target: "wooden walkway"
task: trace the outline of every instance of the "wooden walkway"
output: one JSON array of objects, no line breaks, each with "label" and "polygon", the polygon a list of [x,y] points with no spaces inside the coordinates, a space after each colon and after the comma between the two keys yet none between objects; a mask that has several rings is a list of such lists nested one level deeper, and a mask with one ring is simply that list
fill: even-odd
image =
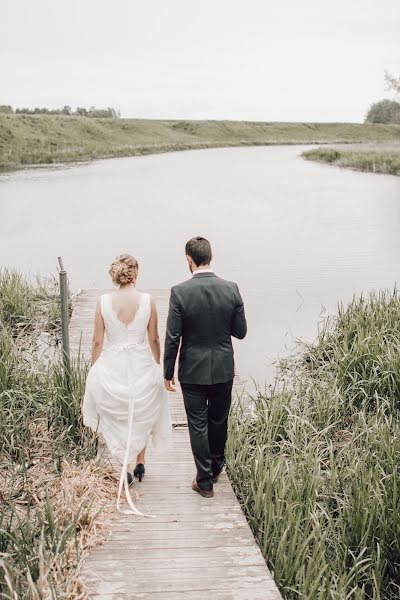
[{"label": "wooden walkway", "polygon": [[[82,577],[92,600],[207,600],[270,600],[282,600],[225,473],[215,486],[214,499],[204,499],[192,491],[190,485],[195,473],[181,392],[170,395],[172,416],[174,427],[174,449],[166,453],[159,454],[149,445],[146,461],[146,475],[142,483],[134,483],[134,489],[140,496],[135,502],[141,511],[155,516],[152,520],[116,514],[112,531],[107,542],[94,549],[85,563]],[[77,298],[70,325],[70,336],[72,351],[77,353],[80,347],[85,356],[89,354],[96,297],[101,293],[97,290],[83,290]],[[156,299],[160,320],[160,334],[163,341],[169,294],[167,291],[153,290],[152,294]],[[237,380],[237,390],[241,392],[242,384]]]}]

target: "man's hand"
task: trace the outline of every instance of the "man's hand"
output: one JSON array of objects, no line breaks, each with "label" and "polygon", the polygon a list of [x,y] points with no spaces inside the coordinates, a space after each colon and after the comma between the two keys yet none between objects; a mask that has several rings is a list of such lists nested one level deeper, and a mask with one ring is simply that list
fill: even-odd
[{"label": "man's hand", "polygon": [[168,380],[166,379],[164,380],[165,386],[167,391],[172,392],[176,392],[176,388],[172,386],[175,386],[175,380],[173,377],[172,380]]}]

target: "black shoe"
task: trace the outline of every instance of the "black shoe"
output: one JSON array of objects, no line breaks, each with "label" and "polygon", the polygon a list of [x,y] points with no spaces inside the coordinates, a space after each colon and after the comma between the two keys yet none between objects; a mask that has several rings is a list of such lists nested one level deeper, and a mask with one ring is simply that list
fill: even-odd
[{"label": "black shoe", "polygon": [[130,472],[127,472],[127,478],[128,486],[130,486],[132,484],[133,480],[133,478]]},{"label": "black shoe", "polygon": [[138,481],[141,482],[145,474],[145,468],[144,464],[140,463],[136,465],[136,466],[133,473],[135,477],[136,477],[140,480]]}]

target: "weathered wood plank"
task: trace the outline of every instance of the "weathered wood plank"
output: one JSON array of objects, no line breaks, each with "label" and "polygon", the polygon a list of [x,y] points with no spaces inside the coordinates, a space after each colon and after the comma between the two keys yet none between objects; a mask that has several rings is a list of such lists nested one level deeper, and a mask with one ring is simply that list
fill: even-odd
[{"label": "weathered wood plank", "polygon": [[[200,571],[198,565],[193,562],[187,561],[174,566],[170,563],[168,567],[161,567],[153,563],[150,569],[143,569],[141,564],[134,566],[130,569],[130,577],[134,578],[136,583],[140,582],[145,583],[151,578],[156,578],[158,583],[163,581],[180,580],[184,575],[184,579],[194,580],[198,579],[201,572],[201,578],[226,579],[236,578],[238,573],[237,569],[237,565],[226,565],[222,570],[220,566],[208,564],[203,564]],[[126,574],[126,570],[123,563],[118,565],[113,564],[107,568],[102,567],[100,578],[103,583],[111,583],[115,580],[124,581]],[[264,565],[246,565],[246,573],[248,577],[265,577],[265,572]],[[99,578],[98,570],[87,577],[97,579]]]},{"label": "weathered wood plank", "polygon": [[200,591],[204,592],[204,598],[208,597],[210,592],[219,591],[227,591],[232,588],[236,590],[241,589],[249,590],[253,586],[259,589],[264,585],[267,592],[274,589],[274,585],[271,579],[267,576],[252,576],[238,576],[227,579],[223,578],[212,578],[202,577],[201,570],[198,570],[198,578],[186,579],[183,572],[179,578],[173,579],[160,580],[156,577],[152,577],[139,581],[134,577],[130,577],[126,575],[122,579],[115,578],[114,581],[102,581],[102,574],[98,573],[93,574],[90,579],[88,575],[88,581],[94,584],[99,595],[104,594],[117,593],[121,594],[138,593],[179,592],[184,591]]},{"label": "weathered wood plank", "polygon": [[[165,494],[162,483],[157,491],[157,480],[162,478],[165,484],[174,485],[173,478],[166,478],[162,463],[154,450],[149,448],[146,477],[141,484],[136,483],[133,487],[141,492],[137,505],[157,515],[155,519],[136,519],[121,515],[117,517],[115,526],[107,543],[93,550],[84,567],[84,579],[92,598],[96,600],[123,600],[141,598],[148,600],[156,598],[175,598],[205,600],[212,592],[213,598],[277,600],[280,596],[251,533],[238,503],[233,493],[219,492],[218,483],[215,487],[216,494],[214,499],[204,499],[191,491],[190,482],[195,468],[176,472],[178,492]],[[185,439],[189,443],[187,430],[174,430],[174,437],[180,446]],[[224,486],[229,483],[225,474],[221,480]],[[166,523],[159,523],[156,519],[169,519]],[[220,572],[226,573],[226,577],[220,576]],[[186,482],[187,493],[183,490]],[[197,519],[194,523],[187,519]]]},{"label": "weathered wood plank", "polygon": [[[167,558],[162,555],[158,558],[150,557],[146,557],[144,561],[142,556],[138,563],[139,567],[132,566],[133,570],[139,569],[143,572],[150,572],[161,569],[185,570],[193,567],[194,562],[198,569],[204,567],[221,568],[225,566],[229,568],[247,566],[260,566],[264,569],[264,562],[262,557],[256,558],[252,555],[248,558],[239,552],[237,557],[233,556],[226,557],[222,556],[205,556],[199,553],[196,557],[187,556],[178,558],[174,556]],[[100,572],[107,571],[118,571],[122,569],[125,573],[125,565],[126,555],[124,560],[124,557],[110,559],[98,557],[96,563],[96,567]]]},{"label": "weathered wood plank", "polygon": [[[142,483],[133,484],[132,496],[139,510],[152,515],[152,519],[140,518],[118,514],[108,540],[93,550],[84,565],[83,576],[90,597],[94,600],[208,600],[211,594],[213,600],[281,600],[280,596],[226,475],[222,474],[215,488],[215,497],[211,499],[202,498],[190,489],[195,470],[190,444],[181,390],[175,395],[170,395],[172,419],[175,426],[173,434],[174,448],[160,455],[150,445],[147,452],[146,475]],[[70,325],[71,350],[75,356],[79,350],[89,358],[96,298],[102,293],[97,290],[85,290],[78,295]],[[164,338],[169,295],[168,291],[152,290],[158,306],[162,343]],[[237,377],[236,388],[240,393],[242,384]],[[100,452],[107,454],[104,445],[100,445]]]},{"label": "weathered wood plank", "polygon": [[282,600],[276,589],[267,589],[265,586],[258,588],[251,586],[249,591],[244,589],[233,589],[228,586],[226,590],[220,591],[213,590],[210,595],[210,591],[190,591],[186,590],[182,591],[166,592],[164,591],[147,593],[139,592],[124,594],[121,593],[101,594],[95,596],[95,600],[209,600],[211,595],[212,600]]},{"label": "weathered wood plank", "polygon": [[[189,531],[194,532],[198,530],[201,531],[213,530],[224,531],[234,529],[246,528],[248,524],[240,519],[230,518],[225,521],[215,523],[215,513],[212,518],[205,519],[198,521],[182,521],[181,519],[170,522],[160,522],[154,519],[149,522],[147,520],[138,521],[134,524],[139,534],[142,529],[146,531],[153,530],[159,532],[166,532],[170,534],[176,531],[185,532]],[[131,532],[132,524],[118,524],[113,527],[113,533],[117,535],[120,532]]]}]

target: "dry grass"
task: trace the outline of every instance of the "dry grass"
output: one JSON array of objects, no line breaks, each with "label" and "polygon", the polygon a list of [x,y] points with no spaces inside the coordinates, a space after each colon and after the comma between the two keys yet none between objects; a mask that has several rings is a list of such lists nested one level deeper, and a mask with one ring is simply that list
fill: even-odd
[{"label": "dry grass", "polygon": [[[0,597],[6,600],[82,599],[87,596],[79,574],[84,560],[91,548],[106,539],[115,502],[117,476],[111,462],[96,453],[96,438],[82,426],[80,409],[87,368],[85,364],[74,364],[70,373],[65,373],[54,345],[59,333],[58,295],[53,283],[49,286],[42,282],[34,284],[17,274],[3,271],[0,275],[0,568]],[[42,333],[47,335],[38,345],[37,339]],[[44,339],[49,345],[49,351],[43,351]]]},{"label": "dry grass", "polygon": [[[31,509],[29,500],[24,498],[31,498],[36,505],[35,509],[42,513],[46,512],[46,501],[50,502],[54,521],[58,523],[61,532],[66,530],[71,522],[75,521],[77,535],[67,540],[62,556],[41,552],[42,560],[39,561],[39,575],[36,582],[27,580],[30,591],[29,597],[33,600],[52,597],[49,581],[52,581],[52,589],[56,588],[59,596],[72,600],[84,600],[87,596],[80,574],[83,562],[91,548],[103,542],[107,537],[115,504],[115,493],[116,479],[111,464],[94,458],[82,464],[62,462],[62,476],[57,476],[51,472],[51,461],[44,456],[38,460],[27,470],[28,475],[23,483],[24,490],[15,501],[17,512],[14,517],[17,522],[26,520]],[[9,590],[11,598],[15,592],[9,577]]]},{"label": "dry grass", "polygon": [[[12,514],[13,526],[30,523],[32,530],[36,529],[38,515],[47,528],[57,530],[54,539],[57,545],[67,531],[62,552],[57,548],[53,553],[49,544],[44,542],[39,548],[38,575],[34,579],[30,571],[26,571],[26,597],[33,600],[44,600],[48,598],[61,597],[70,600],[84,600],[87,596],[80,574],[84,560],[92,548],[106,540],[110,529],[115,506],[115,497],[118,478],[110,461],[101,456],[81,462],[64,459],[57,469],[54,468],[53,443],[45,422],[39,421],[33,425],[32,439],[36,441],[30,451],[28,464],[12,468],[7,460],[0,464],[1,499],[4,513]],[[5,580],[10,595],[2,597],[17,599],[14,581],[16,575],[13,568],[12,554],[1,553],[5,566]],[[73,523],[74,532],[68,531]]]},{"label": "dry grass", "polygon": [[[111,517],[115,507],[115,494],[116,480],[110,464],[102,464],[95,460],[91,460],[81,465],[63,463],[63,474],[55,490],[52,499],[53,510],[56,517],[66,526],[78,512],[80,517],[77,523],[79,534],[77,538],[69,541],[62,562],[73,567],[62,568],[56,559],[51,566],[53,573],[53,577],[62,596],[70,599],[81,600],[87,597],[84,585],[80,577],[80,571],[84,560],[91,549],[95,546],[104,542],[108,535],[111,523]],[[43,580],[47,581],[49,573],[45,573]],[[78,543],[79,553],[75,544]]]}]

